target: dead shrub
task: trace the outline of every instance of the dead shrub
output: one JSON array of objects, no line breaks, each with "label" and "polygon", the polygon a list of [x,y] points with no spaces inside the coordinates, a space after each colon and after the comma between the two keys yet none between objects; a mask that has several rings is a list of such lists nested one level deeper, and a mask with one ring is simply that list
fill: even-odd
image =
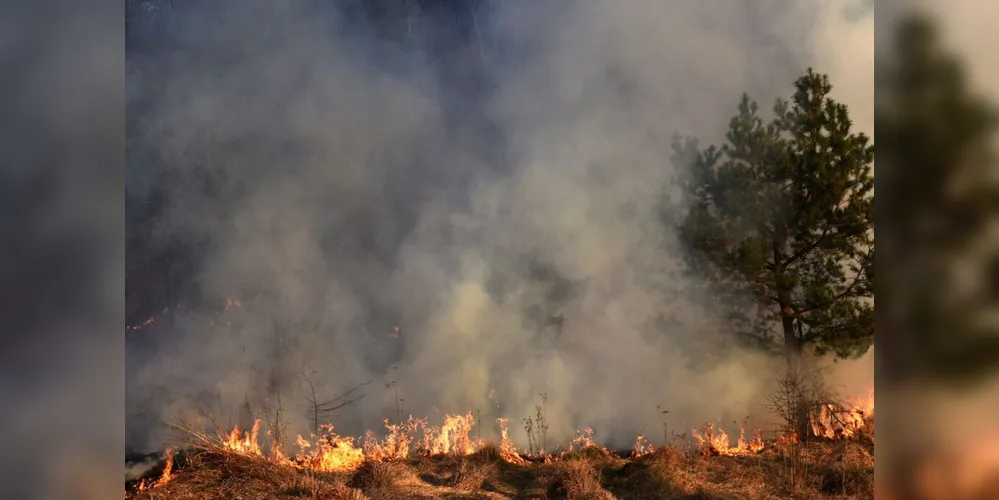
[{"label": "dead shrub", "polygon": [[561,460],[583,460],[590,461],[594,464],[605,464],[617,461],[620,459],[608,450],[598,446],[587,446],[581,449],[571,450],[561,455]]},{"label": "dead shrub", "polygon": [[502,460],[502,456],[500,448],[496,443],[487,443],[466,458],[469,460],[480,462],[487,462],[494,463]]},{"label": "dead shrub", "polygon": [[366,461],[353,473],[347,485],[364,491],[389,489],[402,480],[405,476],[405,470],[403,464],[392,462]]},{"label": "dead shrub", "polygon": [[642,461],[653,462],[658,462],[669,468],[674,468],[683,464],[687,458],[682,449],[672,445],[667,447],[658,448],[651,453],[642,457]]},{"label": "dead shrub", "polygon": [[863,426],[858,429],[854,438],[859,442],[871,448],[874,448],[875,438],[875,425],[874,418],[872,415],[871,417],[865,418]]},{"label": "dead shrub", "polygon": [[547,498],[557,498],[569,500],[603,500],[614,498],[607,490],[603,489],[600,483],[600,473],[589,460],[580,459],[562,460],[555,463],[555,473],[552,481],[548,488]]},{"label": "dead shrub", "polygon": [[874,490],[874,458],[863,446],[847,441],[834,448],[826,458],[824,467],[821,473],[821,483],[820,488],[823,493],[834,495],[854,495],[862,497],[872,497]]},{"label": "dead shrub", "polygon": [[806,488],[811,472],[811,464],[807,452],[807,446],[812,436],[811,421],[811,409],[818,406],[819,402],[828,400],[823,386],[817,372],[806,370],[789,362],[785,372],[776,376],[777,390],[768,396],[770,403],[768,407],[780,420],[779,433],[781,437],[780,447],[784,468],[787,491],[794,493]]}]

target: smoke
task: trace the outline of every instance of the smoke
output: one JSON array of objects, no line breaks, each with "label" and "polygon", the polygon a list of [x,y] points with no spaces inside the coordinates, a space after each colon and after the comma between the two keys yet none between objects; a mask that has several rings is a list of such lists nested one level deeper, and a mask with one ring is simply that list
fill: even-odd
[{"label": "smoke", "polygon": [[[148,327],[129,334],[127,347],[128,443],[134,450],[159,446],[161,421],[183,418],[204,407],[233,420],[248,408],[273,407],[279,394],[294,432],[308,431],[302,374],[327,398],[365,381],[364,399],[336,414],[337,429],[356,434],[401,411],[419,416],[480,409],[482,419],[528,417],[544,392],[551,440],[569,439],[577,428],[592,427],[602,442],[622,445],[660,427],[657,405],[670,411],[671,427],[683,431],[706,419],[736,420],[757,412],[773,362],[728,344],[720,321],[701,305],[677,270],[680,254],[660,214],[664,186],[671,176],[669,141],[675,131],[717,142],[743,91],[767,107],[810,64],[850,82],[837,96],[849,105],[870,106],[871,92],[839,53],[840,45],[867,47],[873,14],[843,9],[844,2],[719,2],[466,2],[414,11],[397,22],[350,19],[329,5],[239,1],[238,7],[192,7],[163,15],[172,45],[128,58],[129,145],[126,189],[130,239],[128,308],[135,319],[171,308]],[[226,297],[238,298],[241,306],[219,314]],[[512,424],[515,441],[524,435]]]}]

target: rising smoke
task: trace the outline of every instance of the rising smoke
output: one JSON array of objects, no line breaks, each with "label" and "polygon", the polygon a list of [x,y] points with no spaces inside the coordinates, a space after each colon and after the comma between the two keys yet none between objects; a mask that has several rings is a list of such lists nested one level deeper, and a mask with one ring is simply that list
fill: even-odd
[{"label": "rising smoke", "polygon": [[[309,430],[302,374],[327,398],[367,380],[363,399],[332,419],[339,431],[357,434],[396,414],[397,396],[404,414],[437,417],[443,412],[481,411],[482,419],[527,417],[546,392],[550,438],[563,441],[585,426],[608,445],[632,443],[637,432],[658,433],[660,404],[681,432],[706,419],[736,420],[757,413],[772,361],[728,344],[720,321],[704,308],[676,272],[681,258],[670,230],[660,221],[664,186],[670,178],[669,144],[674,131],[717,142],[743,91],[767,106],[809,65],[831,74],[838,98],[861,108],[859,129],[869,130],[872,13],[844,8],[848,2],[728,1],[431,2],[403,13],[381,13],[378,21],[329,2],[278,2],[255,0],[176,8],[150,21],[167,42],[128,55],[129,150],[126,182],[129,277],[127,304],[132,323],[157,313],[156,321],[129,334],[126,349],[129,447],[138,450],[161,447],[162,424],[208,409],[227,424],[283,401],[292,433]],[[220,315],[228,296],[241,304]],[[515,441],[524,435],[512,424]]]}]

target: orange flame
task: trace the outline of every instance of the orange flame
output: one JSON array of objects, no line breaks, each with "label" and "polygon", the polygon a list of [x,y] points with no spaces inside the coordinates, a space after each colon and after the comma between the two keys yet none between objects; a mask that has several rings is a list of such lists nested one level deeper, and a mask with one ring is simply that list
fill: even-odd
[{"label": "orange flame", "polygon": [[249,433],[241,434],[238,424],[233,429],[227,436],[222,436],[221,441],[224,448],[231,451],[244,455],[259,456],[263,456],[258,440],[260,425],[259,419],[254,422],[252,429]]},{"label": "orange flame", "polygon": [[637,436],[634,448],[631,455],[633,458],[637,458],[653,453],[655,450],[654,446],[649,443],[645,437],[641,434]]},{"label": "orange flame", "polygon": [[[474,441],[468,436],[475,423],[473,412],[463,415],[445,415],[444,423],[439,427],[428,425],[426,420],[411,417],[405,422],[391,425],[387,419],[384,424],[389,433],[380,441],[372,431],[367,432],[362,446],[356,446],[354,438],[337,435],[332,425],[324,425],[320,436],[307,440],[300,435],[296,436],[296,443],[300,450],[293,460],[283,454],[279,443],[272,443],[269,460],[301,467],[329,472],[354,470],[365,461],[385,461],[405,459],[410,455],[415,440],[413,436],[418,427],[422,432],[423,438],[418,449],[422,455],[471,454],[481,447],[482,443]],[[257,419],[250,432],[243,432],[237,425],[229,433],[220,435],[219,442],[223,449],[248,456],[265,457],[259,442],[260,419]],[[523,461],[509,440],[504,425],[503,434],[509,453],[504,454],[504,458],[514,462]]]},{"label": "orange flame", "polygon": [[166,459],[163,472],[161,476],[153,486],[158,487],[164,485],[172,479],[172,471],[174,460],[170,447],[166,449]]},{"label": "orange flame", "polygon": [[854,437],[862,430],[872,425],[874,414],[874,389],[870,388],[867,397],[855,399],[847,404],[844,408],[840,408],[836,405],[823,405],[817,415],[813,415],[810,422],[813,435],[833,439],[845,439]]},{"label": "orange flame", "polygon": [[[335,433],[332,425],[327,424],[321,427],[325,434],[316,438],[316,446],[312,446],[310,442],[304,439],[300,435],[296,437],[296,441],[302,451],[296,459],[302,465],[312,469],[327,472],[337,472],[354,470],[364,462],[365,458],[362,449],[355,446],[353,438],[340,436]],[[312,447],[311,451],[305,450]]]},{"label": "orange flame", "polygon": [[[259,442],[260,420],[256,420],[251,430],[245,433],[237,425],[230,432],[219,435],[220,446],[226,450],[248,456],[264,457],[269,460],[294,466],[329,472],[354,470],[366,461],[389,461],[406,459],[415,453],[425,456],[454,455],[469,455],[482,448],[483,442],[468,437],[476,422],[473,411],[466,414],[445,414],[443,423],[439,426],[429,425],[426,419],[418,419],[411,416],[406,421],[393,424],[387,419],[383,422],[387,432],[382,439],[374,432],[368,430],[363,439],[363,444],[355,444],[355,438],[337,435],[332,425],[323,425],[321,434],[307,440],[300,435],[295,438],[300,452],[290,459],[282,452],[281,443],[272,442],[270,452],[265,457]],[[705,455],[736,455],[757,453],[765,449],[761,429],[756,429],[751,439],[746,440],[744,429],[740,429],[736,443],[732,445],[728,433],[707,422],[700,430],[693,429],[692,434],[701,453]],[[500,430],[500,455],[506,462],[523,465],[528,462],[510,439],[507,418],[497,418],[496,422]],[[868,398],[855,402],[847,414],[850,422],[866,422],[873,414],[873,390]],[[569,445],[567,451],[580,450],[591,447],[607,450],[594,441],[592,428],[577,431],[577,436]],[[657,449],[642,435],[638,435],[631,456],[637,458],[653,453]],[[170,480],[174,457],[168,453],[167,465],[161,478],[154,485],[164,484]],[[541,457],[547,462],[562,455],[541,452]],[[777,446],[794,437],[778,436]],[[143,482],[137,486],[140,491],[152,486]],[[416,430],[421,430],[422,436],[417,438]]]},{"label": "orange flame", "polygon": [[692,436],[698,441],[698,448],[704,456],[719,455],[731,456],[760,452],[765,447],[762,438],[762,430],[758,429],[754,432],[753,438],[748,443],[744,437],[744,429],[740,429],[740,434],[736,446],[731,446],[729,437],[723,429],[716,429],[713,423],[709,422],[703,425],[700,432],[696,429],[692,429]]},{"label": "orange flame", "polygon": [[475,453],[476,449],[468,435],[475,422],[474,414],[470,412],[465,415],[456,415],[446,414],[444,424],[439,428],[435,428],[424,425],[424,453],[430,455],[458,454],[458,455]]},{"label": "orange flame", "polygon": [[148,483],[146,479],[141,479],[136,488],[138,492],[143,492],[149,489],[162,486],[169,482],[172,478],[172,472],[174,461],[172,450],[169,448],[166,449],[166,458],[163,471],[159,479],[152,484]]},{"label": "orange flame", "polygon": [[500,451],[501,457],[508,462],[522,465],[527,463],[525,459],[522,457],[509,437],[508,426],[508,418],[498,418],[496,421],[500,429],[501,434]]},{"label": "orange flame", "polygon": [[367,459],[381,461],[403,459],[408,457],[413,439],[410,434],[415,430],[420,421],[410,416],[406,422],[395,424],[390,424],[387,418],[384,422],[384,426],[390,432],[381,443],[373,431],[367,431],[364,443],[364,454]]},{"label": "orange flame", "polygon": [[570,443],[569,450],[578,449],[580,450],[591,447],[599,447],[592,439],[593,432],[592,428],[587,428],[581,431],[577,431],[577,437]]}]

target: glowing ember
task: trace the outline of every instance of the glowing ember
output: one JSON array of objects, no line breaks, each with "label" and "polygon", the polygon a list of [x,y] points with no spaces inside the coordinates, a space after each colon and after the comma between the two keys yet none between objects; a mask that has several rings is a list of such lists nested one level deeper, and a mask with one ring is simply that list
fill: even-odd
[{"label": "glowing ember", "polygon": [[[140,323],[126,326],[126,331],[130,332],[142,329],[156,322],[159,317],[169,312],[170,308],[165,306],[162,311],[157,315],[155,314],[149,317]],[[237,298],[227,297],[222,311],[216,313],[216,316],[220,316],[224,312],[234,308],[241,308],[242,304]],[[184,308],[182,303],[173,310],[178,311]],[[210,323],[214,326],[214,319]]]},{"label": "glowing ember", "polygon": [[792,432],[779,432],[776,438],[776,444],[781,447],[786,447],[794,444],[798,442],[798,439],[796,434]]},{"label": "glowing ember", "polygon": [[144,321],[136,325],[127,326],[126,328],[128,331],[132,331],[140,329],[145,327],[151,324],[156,321],[156,316],[151,316]]}]

